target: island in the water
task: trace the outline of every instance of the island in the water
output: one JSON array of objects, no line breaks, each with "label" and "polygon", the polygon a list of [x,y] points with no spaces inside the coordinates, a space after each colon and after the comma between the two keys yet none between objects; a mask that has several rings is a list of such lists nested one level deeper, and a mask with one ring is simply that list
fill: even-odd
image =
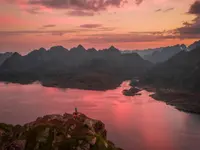
[{"label": "island in the water", "polygon": [[89,90],[103,90],[116,89],[124,80],[132,80],[130,89],[125,89],[122,93],[127,96],[131,96],[138,95],[140,90],[149,87],[156,89],[153,98],[164,101],[172,105],[181,110],[195,113],[199,113],[200,107],[199,95],[200,89],[200,41],[198,41],[187,47],[184,45],[177,45],[164,48],[146,50],[142,51],[121,51],[113,46],[102,50],[97,50],[93,48],[89,49],[85,49],[81,44],[69,50],[61,46],[54,46],[47,50],[41,47],[39,50],[34,50],[23,56],[18,53],[8,54],[2,54],[2,60],[0,66],[0,81],[11,83],[30,84],[34,82],[40,82],[43,86],[65,88],[73,88]]},{"label": "island in the water", "polygon": [[81,113],[77,113],[69,114],[65,113],[64,115],[45,115],[47,116],[37,118],[35,121],[28,123],[22,126],[20,125],[12,125],[0,123],[0,149],[3,150],[123,150],[116,147],[111,141],[107,140],[107,132],[104,123],[98,120],[92,119]]}]

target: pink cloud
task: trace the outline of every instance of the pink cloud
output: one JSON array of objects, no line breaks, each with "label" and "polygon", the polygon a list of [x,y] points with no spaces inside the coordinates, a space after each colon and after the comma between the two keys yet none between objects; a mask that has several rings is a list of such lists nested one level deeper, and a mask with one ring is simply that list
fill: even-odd
[{"label": "pink cloud", "polygon": [[12,15],[8,15],[0,14],[0,21],[1,19],[0,27],[2,28],[11,26],[15,25],[16,26],[20,26],[25,24],[26,22],[26,21],[22,19]]},{"label": "pink cloud", "polygon": [[[113,8],[117,8],[117,9],[121,8],[126,4],[129,2],[132,2],[129,4],[133,5],[134,3],[138,5],[142,3],[144,1],[142,0],[63,0],[65,1],[61,0],[2,0],[0,3],[7,3],[16,5],[21,9],[27,11],[27,12],[35,14],[43,12],[52,12],[52,10],[59,10],[57,9],[64,10],[68,10],[68,15],[77,16],[92,16],[96,14],[98,14],[94,12],[98,12],[108,10]],[[82,12],[84,13],[79,13]]]}]

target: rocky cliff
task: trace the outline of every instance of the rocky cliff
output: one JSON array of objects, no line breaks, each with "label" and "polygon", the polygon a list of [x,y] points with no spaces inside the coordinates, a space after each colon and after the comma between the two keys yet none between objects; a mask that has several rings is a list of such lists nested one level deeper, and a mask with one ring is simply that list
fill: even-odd
[{"label": "rocky cliff", "polygon": [[106,136],[107,132],[104,124],[100,121],[89,118],[83,114],[79,113],[78,114],[50,115],[45,115],[47,116],[37,118],[35,121],[26,124],[22,126],[18,125],[15,126],[1,123],[0,126],[0,150],[122,150],[116,147],[113,143],[107,140]]}]

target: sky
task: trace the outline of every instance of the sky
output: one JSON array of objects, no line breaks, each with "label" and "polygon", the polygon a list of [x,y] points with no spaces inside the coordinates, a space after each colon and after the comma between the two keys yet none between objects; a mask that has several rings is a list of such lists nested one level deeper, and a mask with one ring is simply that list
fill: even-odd
[{"label": "sky", "polygon": [[200,0],[0,0],[0,52],[15,51],[22,53],[28,52],[34,49],[39,49],[40,47],[49,48],[56,45],[61,45],[67,48],[75,47],[80,44],[87,48],[94,47],[98,49],[106,48],[112,45],[120,49],[125,50],[142,49],[160,47],[179,44],[191,44],[195,41],[200,39]]}]

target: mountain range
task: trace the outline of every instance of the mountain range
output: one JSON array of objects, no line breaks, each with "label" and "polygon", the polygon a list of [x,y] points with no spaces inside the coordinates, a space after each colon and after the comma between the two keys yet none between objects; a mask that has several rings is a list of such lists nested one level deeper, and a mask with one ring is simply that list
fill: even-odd
[{"label": "mountain range", "polygon": [[137,50],[131,50],[123,51],[123,53],[137,53],[145,60],[147,60],[155,64],[167,61],[169,59],[173,56],[180,52],[181,51],[190,51],[200,46],[200,41],[197,41],[195,42],[187,47],[187,46],[183,44],[179,45],[170,46],[166,47],[162,47],[153,49]]},{"label": "mountain range", "polygon": [[23,56],[16,52],[14,53],[10,53],[0,54],[0,80],[3,81],[20,83],[25,84],[37,81],[46,86],[55,86],[65,88],[76,88],[100,90],[104,90],[117,87],[122,81],[138,77],[143,77],[144,81],[147,83],[153,84],[157,86],[176,87],[178,88],[183,87],[186,89],[199,89],[199,79],[198,81],[200,62],[200,55],[198,46],[200,45],[200,41],[198,41],[188,47],[184,45],[177,45],[168,47],[138,51],[123,52],[113,46],[107,49],[97,50],[94,47],[87,50],[81,45],[74,47],[69,50],[61,46],[54,46],[47,50],[44,48],[32,51],[26,55]]},{"label": "mountain range", "polygon": [[88,89],[103,90],[109,88],[114,88],[120,84],[124,80],[141,75],[152,66],[152,63],[142,59],[137,53],[126,54],[122,54],[119,50],[112,46],[110,48],[99,51],[92,49],[86,50],[82,45],[78,45],[78,46],[68,50],[61,46],[56,46],[52,47],[48,50],[41,48],[38,50],[34,50],[26,55],[23,56],[16,52],[11,55],[0,67],[0,80],[3,81],[25,83],[31,83],[35,81],[40,81],[43,85],[48,86],[55,86],[67,88],[81,88]]},{"label": "mountain range", "polygon": [[198,47],[190,51],[182,51],[175,55],[165,62],[159,64],[154,66],[153,68],[146,73],[144,79],[147,84],[152,84],[157,87],[160,87],[178,89],[182,90],[199,91],[200,89],[200,47]]}]

